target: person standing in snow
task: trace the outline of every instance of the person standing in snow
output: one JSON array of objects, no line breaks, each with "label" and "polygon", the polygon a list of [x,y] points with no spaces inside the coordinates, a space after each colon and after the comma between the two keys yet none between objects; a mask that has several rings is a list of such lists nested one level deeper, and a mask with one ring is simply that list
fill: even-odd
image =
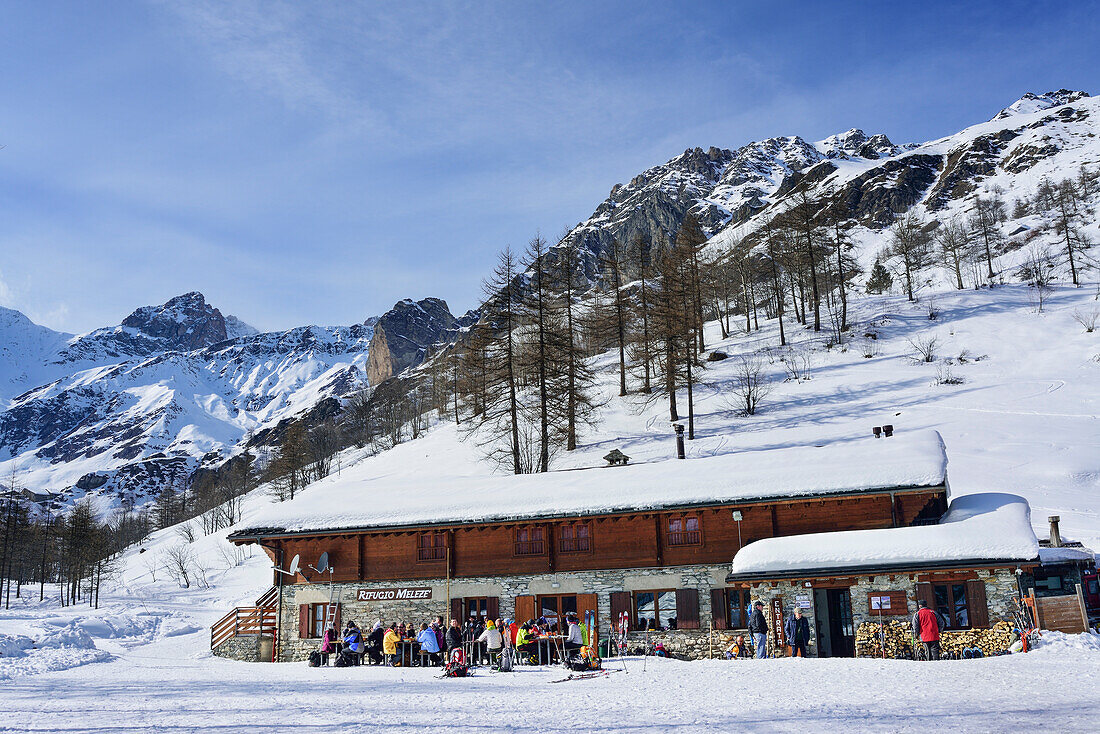
[{"label": "person standing in snow", "polygon": [[806,657],[806,648],[810,638],[810,630],[808,620],[803,617],[801,608],[796,607],[793,613],[787,620],[783,628],[789,644],[792,657]]},{"label": "person standing in snow", "polygon": [[455,648],[463,648],[463,639],[462,630],[457,619],[452,619],[446,634],[446,645],[448,654]]},{"label": "person standing in snow", "polygon": [[918,610],[912,618],[912,628],[914,637],[923,644],[926,660],[939,660],[940,652],[940,634],[945,625],[945,621],[942,616],[928,607],[926,601],[922,599],[918,603]]},{"label": "person standing in snow", "polygon": [[763,611],[764,606],[763,602],[758,600],[754,603],[748,626],[748,630],[752,638],[756,653],[755,657],[759,659],[764,659],[766,655],[768,628],[766,620]]}]

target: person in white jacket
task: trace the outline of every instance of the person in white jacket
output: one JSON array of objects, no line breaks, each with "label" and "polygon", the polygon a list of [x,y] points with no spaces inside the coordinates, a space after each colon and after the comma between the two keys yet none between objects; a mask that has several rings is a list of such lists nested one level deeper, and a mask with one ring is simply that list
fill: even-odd
[{"label": "person in white jacket", "polygon": [[502,634],[497,628],[493,620],[487,620],[485,629],[477,639],[476,642],[485,644],[491,664],[496,664],[499,659],[500,653],[504,643]]},{"label": "person in white jacket", "polygon": [[571,652],[579,649],[584,646],[584,637],[577,617],[571,613],[567,616],[568,628],[568,632],[563,644],[566,652]]}]

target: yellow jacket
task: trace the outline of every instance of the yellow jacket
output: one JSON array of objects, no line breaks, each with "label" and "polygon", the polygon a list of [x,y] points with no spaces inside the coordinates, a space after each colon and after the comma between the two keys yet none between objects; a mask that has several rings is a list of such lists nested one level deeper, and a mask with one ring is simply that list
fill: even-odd
[{"label": "yellow jacket", "polygon": [[517,631],[516,642],[515,641],[516,647],[522,646],[530,642],[530,636],[529,631],[522,628]]},{"label": "yellow jacket", "polygon": [[387,655],[396,655],[396,644],[400,639],[394,630],[390,629],[385,634],[383,640],[383,653]]}]

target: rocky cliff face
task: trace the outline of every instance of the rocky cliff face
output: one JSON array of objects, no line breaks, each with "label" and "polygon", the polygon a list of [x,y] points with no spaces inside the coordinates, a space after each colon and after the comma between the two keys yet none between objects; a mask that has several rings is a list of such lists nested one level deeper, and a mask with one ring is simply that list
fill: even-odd
[{"label": "rocky cliff face", "polygon": [[432,349],[456,329],[458,322],[450,312],[445,301],[435,298],[427,298],[419,301],[408,299],[400,301],[377,321],[370,344],[366,369],[367,379],[372,385],[376,385],[408,368],[418,366]]},{"label": "rocky cliff face", "polygon": [[122,321],[122,326],[135,329],[146,335],[163,341],[166,349],[190,351],[227,340],[226,321],[219,310],[207,304],[203,295],[197,292],[191,292],[174,298],[159,306],[148,306],[137,309]]}]

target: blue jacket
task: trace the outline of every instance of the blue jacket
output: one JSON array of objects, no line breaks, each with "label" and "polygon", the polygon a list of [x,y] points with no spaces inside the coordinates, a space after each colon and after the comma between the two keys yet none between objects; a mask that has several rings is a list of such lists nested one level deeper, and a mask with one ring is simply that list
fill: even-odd
[{"label": "blue jacket", "polygon": [[425,630],[420,631],[416,638],[421,645],[422,652],[432,653],[436,653],[440,652],[438,641],[435,631],[429,628]]},{"label": "blue jacket", "polygon": [[786,621],[784,626],[784,630],[788,643],[792,645],[805,645],[810,640],[810,629],[807,617],[799,619],[792,614]]}]

